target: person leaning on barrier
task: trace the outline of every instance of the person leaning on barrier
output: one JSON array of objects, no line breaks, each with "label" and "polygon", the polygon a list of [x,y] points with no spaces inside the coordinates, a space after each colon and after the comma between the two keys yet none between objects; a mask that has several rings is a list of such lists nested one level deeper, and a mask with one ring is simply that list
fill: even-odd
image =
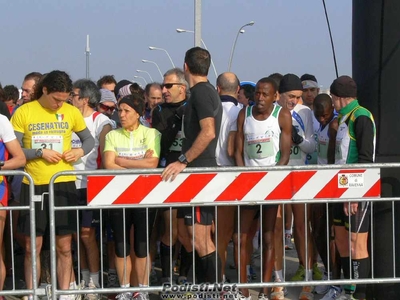
[{"label": "person leaning on barrier", "polygon": [[[181,130],[182,116],[186,107],[186,97],[188,86],[183,71],[178,68],[174,68],[165,72],[162,87],[163,98],[165,102],[155,107],[152,114],[152,127],[161,132],[161,147],[159,167],[163,167],[177,160],[181,153],[182,145],[182,132]],[[177,219],[177,209],[174,208],[170,211],[169,207],[164,207],[157,210],[162,213],[163,227],[163,231],[160,243],[160,254],[162,273],[162,282],[170,282],[170,255],[174,256],[175,246],[178,236],[177,227],[177,222],[184,222],[183,218]],[[178,280],[177,283],[186,283],[189,270],[192,264],[192,249],[190,239],[180,236],[180,241],[183,246],[181,250],[181,260]],[[170,230],[170,225],[172,221],[172,233]],[[170,244],[170,237],[172,241]]]},{"label": "person leaning on barrier", "polygon": [[[255,90],[255,104],[244,107],[239,114],[237,122],[236,148],[235,155],[237,166],[264,166],[285,165],[289,162],[290,148],[292,142],[291,137],[292,127],[291,114],[287,108],[272,104],[276,99],[278,86],[272,78],[265,77],[258,81]],[[262,233],[263,251],[263,275],[262,282],[270,282],[275,259],[274,248],[274,230],[278,207],[278,205],[269,205],[267,204],[262,206],[263,210],[261,219],[263,231]],[[240,282],[244,284],[247,280],[246,271],[246,261],[251,253],[247,253],[247,239],[253,240],[253,236],[248,236],[252,222],[260,207],[258,206],[244,206],[240,211],[240,251],[241,260],[240,267],[241,275]],[[259,294],[258,299],[268,299],[268,288],[263,288],[262,292]],[[242,289],[243,299],[251,299],[248,289]],[[283,291],[275,291],[273,288],[272,293],[279,294],[283,297]]]},{"label": "person leaning on barrier", "polygon": [[[106,169],[133,169],[156,168],[159,162],[160,146],[160,134],[156,129],[146,127],[140,124],[139,119],[144,114],[144,100],[139,94],[132,94],[121,99],[119,103],[119,117],[121,122],[122,128],[114,130],[108,133],[106,137],[104,152],[104,165]],[[112,209],[110,212],[110,219],[112,226],[116,248],[116,255],[115,260],[118,277],[121,287],[129,287],[132,285],[141,287],[148,286],[148,263],[149,255],[147,249],[147,242],[149,239],[147,232],[151,233],[155,215],[155,209],[137,208],[130,208],[126,209]],[[134,236],[133,244],[134,252],[133,259],[130,254],[130,231],[133,224]],[[132,298],[143,299],[148,299],[148,293],[135,293]],[[129,299],[133,296],[131,292],[120,293],[118,297],[122,299]],[[130,282],[132,268],[133,267],[137,282]],[[132,259],[136,263],[132,266]],[[145,224],[147,220],[147,229]]]},{"label": "person leaning on barrier", "polygon": [[[313,232],[313,237],[325,269],[324,273],[323,280],[327,280],[329,274],[329,279],[340,279],[341,274],[340,265],[340,258],[335,246],[333,230],[333,225],[332,202],[328,206],[328,212],[324,203],[319,204],[312,204],[312,219],[314,220],[312,224]],[[334,110],[331,97],[327,94],[318,94],[313,102],[314,115],[316,119],[320,124],[317,133],[317,161],[319,165],[334,164],[335,160],[335,143],[338,125],[337,120],[337,115]],[[314,291],[318,294],[326,294],[324,300],[329,300],[334,299],[340,294],[341,290],[340,286],[318,285]],[[328,247],[327,249],[328,237],[329,241],[330,256],[328,258]],[[327,235],[327,225],[329,229],[329,235]],[[327,214],[328,213],[328,223],[326,222]],[[331,272],[328,274],[328,269]]]},{"label": "person leaning on barrier", "polygon": [[[102,155],[104,148],[106,134],[112,130],[112,122],[107,116],[94,110],[98,103],[101,97],[100,92],[95,83],[90,80],[84,79],[80,79],[73,83],[73,90],[71,94],[71,102],[81,113],[84,118],[86,125],[95,141],[95,145],[91,151],[74,164],[74,170],[95,170],[102,167]],[[79,210],[80,220],[80,239],[84,245],[80,247],[80,264],[82,277],[81,288],[87,288],[94,289],[100,287],[100,277],[99,273],[100,267],[100,258],[99,249],[96,239],[96,225],[98,228],[100,221],[100,217],[99,210]],[[87,176],[77,175],[76,185],[78,197],[78,205],[87,206]],[[72,148],[77,148],[81,147],[81,141],[77,135],[73,132],[72,144]],[[98,295],[89,294],[85,297],[90,300],[98,299]],[[108,91],[112,96],[112,93]]]},{"label": "person leaning on barrier", "polygon": [[[372,114],[365,108],[359,105],[357,98],[357,86],[354,80],[348,76],[341,76],[331,83],[330,90],[334,106],[337,112],[339,112],[338,121],[338,127],[336,139],[336,153],[335,164],[341,164],[364,163],[373,163],[375,159],[376,129]],[[334,212],[335,240],[341,259],[341,263],[345,278],[359,278],[368,278],[370,269],[370,260],[368,250],[368,233],[370,221],[370,202],[334,203],[333,214]],[[355,285],[345,285],[344,288],[346,295],[338,299],[351,299],[353,293],[357,299],[365,299],[366,295],[366,284],[358,284],[355,292]],[[349,246],[349,233],[351,236],[351,243]],[[350,248],[351,250],[351,269],[350,266]]]},{"label": "person leaning on barrier", "polygon": [[[0,170],[13,170],[24,166],[26,162],[26,158],[16,137],[12,126],[9,120],[4,116],[0,114]],[[0,208],[8,206],[8,199],[9,195],[8,190],[8,184],[5,176],[0,175]],[[6,270],[4,262],[3,251],[0,251],[0,291],[3,290],[4,282],[6,275]],[[0,249],[3,249],[3,237],[5,222],[7,211],[0,209]],[[8,158],[10,154],[12,158]],[[3,298],[1,295],[0,299]]]},{"label": "person leaning on barrier", "polygon": [[[70,77],[63,71],[52,71],[42,78],[36,87],[35,96],[36,101],[29,102],[20,107],[14,114],[11,121],[18,139],[22,144],[24,153],[27,159],[25,170],[33,179],[35,187],[35,195],[41,195],[48,192],[50,180],[53,175],[61,171],[73,170],[72,164],[93,149],[94,140],[89,131],[80,112],[74,107],[65,103],[68,99],[72,90],[72,83]],[[76,289],[75,277],[73,271],[71,249],[72,235],[76,230],[76,213],[71,210],[61,210],[55,212],[55,223],[57,262],[57,277],[60,290]],[[25,235],[25,275],[27,288],[32,290],[32,260],[36,260],[38,281],[40,276],[40,263],[39,256],[41,251],[43,236],[48,229],[49,220],[48,198],[45,194],[44,203],[35,203],[36,237],[36,257],[32,259],[30,230],[30,218],[29,211],[21,211],[18,223],[19,230]],[[54,189],[54,200],[55,206],[77,206],[77,200],[75,182],[76,176],[60,176],[55,180]],[[21,205],[29,205],[30,201],[29,188],[29,181],[24,177],[21,189]],[[71,149],[71,142],[72,132],[76,132],[82,142],[82,148]],[[70,299],[68,295],[61,295],[60,299]]]},{"label": "person leaning on barrier", "polygon": [[[222,113],[222,107],[221,102],[215,89],[209,82],[207,78],[211,57],[208,51],[199,47],[195,47],[188,50],[185,55],[184,66],[185,77],[190,87],[191,94],[184,114],[183,123],[183,130],[184,138],[182,146],[182,152],[177,161],[170,164],[166,167],[162,173],[162,179],[165,181],[174,180],[178,174],[187,167],[217,167],[215,152],[220,129]],[[183,231],[189,235],[191,241],[193,241],[192,236],[194,231],[194,247],[198,256],[198,262],[196,265],[197,276],[198,282],[209,282],[211,283],[220,282],[220,276],[221,272],[217,272],[217,267],[220,271],[220,260],[216,250],[215,245],[212,239],[212,226],[215,214],[215,208],[211,206],[194,206],[195,214],[192,214],[192,207],[178,209],[178,216],[183,216],[185,220],[185,227],[178,227],[178,231]]]}]

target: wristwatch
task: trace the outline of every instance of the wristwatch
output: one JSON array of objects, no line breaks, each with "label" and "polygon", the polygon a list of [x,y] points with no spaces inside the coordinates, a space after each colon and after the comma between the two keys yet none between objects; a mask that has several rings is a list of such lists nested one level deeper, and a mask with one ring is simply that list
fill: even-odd
[{"label": "wristwatch", "polygon": [[179,162],[187,165],[189,163],[185,155],[186,154],[181,154],[178,158],[178,160]]},{"label": "wristwatch", "polygon": [[36,149],[35,153],[36,157],[41,158],[42,158],[43,154],[43,149],[41,148],[37,148],[39,149]]}]

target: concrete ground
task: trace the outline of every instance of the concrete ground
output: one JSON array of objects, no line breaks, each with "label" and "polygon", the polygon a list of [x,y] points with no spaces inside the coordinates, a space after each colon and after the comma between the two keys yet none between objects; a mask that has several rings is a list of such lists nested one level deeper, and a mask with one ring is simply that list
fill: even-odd
[{"label": "concrete ground", "polygon": [[[297,255],[295,250],[289,250],[284,253],[286,253],[285,262],[286,262],[287,278],[291,278],[295,273],[298,266],[298,262]],[[231,283],[237,282],[236,271],[228,267],[233,264],[233,260],[232,256],[233,250],[233,245],[230,243],[228,246],[228,255],[226,272],[226,276],[230,279]],[[19,255],[15,257],[15,268],[14,273],[17,278],[23,278],[23,255]],[[288,287],[288,294],[284,300],[297,300],[301,290],[301,287]],[[257,274],[257,278],[256,283],[260,278],[260,256],[256,255],[254,262],[255,270]],[[6,279],[5,289],[12,289],[12,280],[10,277]],[[258,290],[251,290],[252,299],[257,299],[258,295]],[[159,265],[159,260],[156,263],[156,268],[159,278],[161,277]],[[151,300],[161,299],[157,294],[150,295]],[[14,296],[6,296],[6,299],[12,300],[16,300],[21,298]],[[315,296],[315,300],[320,300],[323,296],[314,294]],[[16,285],[17,289],[21,283],[17,279]],[[103,295],[103,299],[107,299],[107,297]]]}]

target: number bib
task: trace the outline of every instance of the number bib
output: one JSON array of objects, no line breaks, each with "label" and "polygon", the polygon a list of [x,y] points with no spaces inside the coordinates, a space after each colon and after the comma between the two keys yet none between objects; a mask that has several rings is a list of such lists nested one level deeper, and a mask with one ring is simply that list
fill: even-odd
[{"label": "number bib", "polygon": [[250,159],[260,159],[270,157],[274,155],[274,151],[273,147],[272,138],[271,136],[263,135],[246,135],[246,147],[247,153]]},{"label": "number bib", "polygon": [[38,149],[38,148],[55,150],[56,151],[60,153],[63,153],[63,137],[60,135],[34,135],[36,136],[32,136],[32,149]]},{"label": "number bib", "polygon": [[146,151],[142,150],[144,151],[128,152],[123,152],[125,151],[118,152],[118,157],[134,160],[139,159],[145,158],[144,157]]},{"label": "number bib", "polygon": [[301,151],[299,146],[295,145],[296,146],[291,146],[290,155],[290,160],[295,159],[301,159]]},{"label": "number bib", "polygon": [[171,151],[175,151],[180,152],[182,149],[183,136],[182,131],[179,131],[176,136],[174,141],[170,147],[169,150]]}]

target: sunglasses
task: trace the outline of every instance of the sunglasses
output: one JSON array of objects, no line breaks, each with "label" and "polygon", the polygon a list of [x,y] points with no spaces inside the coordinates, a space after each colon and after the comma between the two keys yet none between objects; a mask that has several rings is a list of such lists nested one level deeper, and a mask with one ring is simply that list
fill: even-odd
[{"label": "sunglasses", "polygon": [[110,113],[113,113],[116,108],[113,106],[108,106],[101,103],[99,103],[99,107],[104,110],[106,111],[110,111]]},{"label": "sunglasses", "polygon": [[181,83],[164,83],[166,84],[162,84],[161,87],[163,88],[165,87],[166,89],[170,89],[175,85],[184,85]]}]

